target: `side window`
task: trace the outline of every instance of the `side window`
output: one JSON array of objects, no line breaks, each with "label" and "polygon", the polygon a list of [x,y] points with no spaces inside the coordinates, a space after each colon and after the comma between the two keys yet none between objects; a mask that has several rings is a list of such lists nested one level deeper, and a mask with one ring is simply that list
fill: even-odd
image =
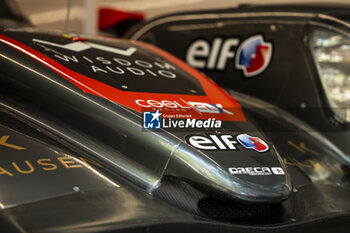
[{"label": "side window", "polygon": [[329,103],[329,107],[331,107],[336,115],[342,120],[349,122],[350,120],[350,110],[348,113],[348,109],[350,106],[350,38],[347,36],[331,30],[319,28],[314,28],[310,34],[309,44],[314,61],[315,62],[320,79]]}]

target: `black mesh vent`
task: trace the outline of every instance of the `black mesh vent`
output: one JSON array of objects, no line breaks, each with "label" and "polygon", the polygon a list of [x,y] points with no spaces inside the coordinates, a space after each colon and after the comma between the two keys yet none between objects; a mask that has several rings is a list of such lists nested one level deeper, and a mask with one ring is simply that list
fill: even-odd
[{"label": "black mesh vent", "polygon": [[201,213],[205,216],[214,219],[227,221],[244,218],[267,217],[276,212],[279,205],[273,204],[255,204],[239,203],[231,201],[232,202],[223,201],[219,201],[215,199],[211,198],[206,198],[198,201],[198,208]]}]

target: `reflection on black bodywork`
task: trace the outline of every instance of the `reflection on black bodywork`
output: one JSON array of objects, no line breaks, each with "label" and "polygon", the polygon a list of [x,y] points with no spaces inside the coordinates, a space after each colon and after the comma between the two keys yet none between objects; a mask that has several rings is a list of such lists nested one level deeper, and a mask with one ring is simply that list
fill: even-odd
[{"label": "reflection on black bodywork", "polygon": [[119,184],[112,180],[106,175],[101,173],[98,169],[102,166],[96,162],[86,158],[84,155],[78,155],[72,152],[68,152],[62,148],[58,147],[47,138],[38,135],[36,131],[25,125],[21,122],[13,119],[6,114],[0,112],[1,121],[0,126],[0,152],[1,156],[0,167],[0,182],[7,189],[3,189],[0,194],[0,204],[1,208],[6,208],[16,206],[30,202],[92,190],[96,190],[104,188],[119,188]]}]

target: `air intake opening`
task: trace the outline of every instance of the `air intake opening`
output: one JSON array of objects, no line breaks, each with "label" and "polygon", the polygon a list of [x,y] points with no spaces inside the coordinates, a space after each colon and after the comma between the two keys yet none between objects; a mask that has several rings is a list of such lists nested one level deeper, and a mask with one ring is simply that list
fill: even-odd
[{"label": "air intake opening", "polygon": [[234,222],[241,221],[243,219],[248,222],[258,222],[256,221],[266,222],[269,218],[278,216],[281,211],[281,204],[251,203],[241,203],[233,201],[222,201],[212,198],[203,198],[198,203],[198,209],[202,215],[214,219],[222,221],[229,221],[227,222],[236,221]]}]

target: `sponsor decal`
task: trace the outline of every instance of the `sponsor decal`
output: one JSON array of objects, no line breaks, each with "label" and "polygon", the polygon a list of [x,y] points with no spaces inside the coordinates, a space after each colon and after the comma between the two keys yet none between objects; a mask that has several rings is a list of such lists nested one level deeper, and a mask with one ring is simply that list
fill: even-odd
[{"label": "sponsor decal", "polygon": [[333,162],[323,161],[321,160],[317,157],[305,159],[305,157],[301,155],[301,158],[293,157],[283,158],[283,161],[285,165],[289,166],[298,167],[300,168],[309,175],[310,175],[311,178],[315,178],[315,171],[322,171],[326,170],[334,172],[337,171],[347,175],[350,175],[350,169],[344,169],[340,168],[338,163],[337,162]]},{"label": "sponsor decal", "polygon": [[[54,57],[68,63],[79,63],[83,62],[89,66],[93,72],[99,74],[122,75],[134,75],[137,77],[141,77],[145,76],[149,78],[161,77],[173,79],[177,77],[175,72],[176,68],[169,63],[165,62],[131,58],[137,51],[137,47],[130,47],[123,49],[85,41],[77,41],[66,44],[60,44],[38,39],[31,39],[34,43],[54,53]],[[93,54],[99,53],[101,51],[111,53],[115,55],[120,55],[117,57],[95,56],[88,55],[82,52],[91,49],[98,50],[93,52]],[[59,52],[46,46],[49,46],[63,49],[64,50]],[[128,86],[124,85],[124,89],[127,89]]]},{"label": "sponsor decal", "polygon": [[191,115],[180,114],[168,115],[164,114],[162,119],[161,114],[159,110],[155,112],[143,112],[143,129],[158,129],[163,128],[174,129],[197,128],[195,129],[208,128],[221,128],[222,121],[213,119],[210,118],[206,120],[197,119],[193,119]]},{"label": "sponsor decal", "polygon": [[186,62],[193,67],[201,69],[214,70],[226,70],[227,61],[234,58],[235,52],[231,49],[237,47],[239,43],[239,39],[235,38],[230,38],[225,40],[222,38],[214,38],[214,39],[211,45],[205,40],[197,40],[192,43],[189,47],[186,54]]},{"label": "sponsor decal", "polygon": [[158,111],[154,112],[143,112],[143,128],[148,129],[157,129],[161,128],[161,113]]},{"label": "sponsor decal", "polygon": [[[236,137],[231,134],[223,134],[219,135],[215,134],[209,134],[205,136],[201,135],[189,135],[186,139],[187,143],[200,150],[213,150],[217,151],[226,150],[234,150],[232,151],[238,150],[237,146],[238,142],[246,149],[252,149],[260,153],[265,152],[269,149],[268,145],[261,139],[257,137],[253,137],[246,134],[240,134]],[[237,143],[236,138],[238,141]]]},{"label": "sponsor decal", "polygon": [[58,171],[64,169],[88,168],[91,167],[102,167],[102,165],[94,161],[81,157],[77,158],[70,156],[61,156],[63,157],[52,158],[46,157],[42,157],[37,159],[27,160],[18,160],[0,164],[0,175],[11,177],[23,174],[27,175],[29,174],[33,174],[37,172],[50,172],[55,170]]},{"label": "sponsor decal", "polygon": [[237,143],[234,139],[233,135],[231,135],[227,134],[223,135],[210,134],[206,136],[198,135],[191,135],[186,138],[187,143],[188,143],[197,149],[202,150],[238,150],[236,146],[235,146]]},{"label": "sponsor decal", "polygon": [[[223,107],[221,103],[210,103],[188,100],[181,98],[178,100],[173,100],[165,99],[161,100],[151,99],[136,99],[134,103],[141,107],[142,107],[143,112],[160,112],[162,115],[163,113],[161,122],[162,128],[221,128],[221,121],[225,120],[229,120],[233,118],[237,113],[240,114],[235,108],[231,109],[227,109]],[[143,117],[144,121],[143,124],[146,129],[145,124],[151,123],[145,115]],[[241,117],[235,117],[235,119],[239,119]]]},{"label": "sponsor decal", "polygon": [[237,175],[249,175],[253,176],[272,175],[283,175],[285,174],[282,168],[280,167],[232,167],[228,169],[230,173],[230,174]]},{"label": "sponsor decal", "polygon": [[299,142],[299,144],[295,142],[291,141],[293,140],[288,140],[287,143],[294,148],[303,154],[310,153],[317,156],[321,154],[320,153],[312,149],[307,146],[306,145],[304,142]]},{"label": "sponsor decal", "polygon": [[15,145],[11,143],[8,142],[8,140],[10,136],[6,135],[7,136],[1,136],[0,141],[0,146],[3,146],[17,150],[25,150],[27,149],[21,146]]},{"label": "sponsor decal", "polygon": [[272,47],[271,43],[266,43],[261,35],[257,35],[249,38],[244,41],[240,46],[237,51],[236,62],[235,64],[237,69],[242,69],[245,77],[251,77],[259,74],[265,70],[269,64],[271,59],[272,51]]},{"label": "sponsor decal", "polygon": [[157,108],[164,111],[172,111],[170,110],[177,111],[192,111],[193,113],[197,113],[202,116],[206,114],[207,116],[211,116],[211,114],[215,114],[234,115],[234,113],[226,109],[224,109],[222,105],[218,103],[216,104],[199,102],[191,101],[187,101],[183,99],[179,100],[180,101],[166,100],[152,100],[154,99],[146,100],[142,99],[138,99],[134,102],[139,106],[145,108],[153,108],[153,109]]},{"label": "sponsor decal", "polygon": [[196,102],[188,101],[188,104],[199,111],[199,112],[206,113],[222,114],[225,113],[231,115],[233,115],[233,113],[229,111],[224,109],[221,104],[212,104],[208,103]]},{"label": "sponsor decal", "polygon": [[69,43],[64,45],[51,42],[38,39],[32,39],[33,42],[49,45],[60,48],[73,51],[76,52],[80,52],[89,49],[93,48],[107,52],[109,52],[125,56],[130,56],[135,52],[138,50],[134,47],[129,47],[128,49],[124,50],[113,47],[108,46],[94,43],[90,42],[84,41],[84,39],[80,39],[83,41],[77,41]]},{"label": "sponsor decal", "polygon": [[159,110],[163,113],[183,114],[191,115],[193,119],[203,120],[214,119],[224,121],[245,121],[245,117],[237,101],[208,79],[178,59],[150,45],[137,42],[128,43],[123,41],[115,41],[114,46],[99,44],[94,41],[68,39],[60,36],[35,34],[34,38],[26,32],[8,33],[18,40],[0,34],[0,42],[12,47],[34,59],[54,71],[62,77],[72,83],[86,93],[100,97],[119,104],[139,112],[155,112]]},{"label": "sponsor decal", "polygon": [[221,128],[222,122],[219,120],[214,119],[216,118],[210,118],[206,120],[194,119],[180,119],[162,118],[163,128],[193,128],[199,129],[204,128],[217,128],[215,129]]},{"label": "sponsor decal", "polygon": [[187,50],[186,55],[186,62],[193,67],[200,69],[221,71],[226,70],[228,62],[235,60],[235,69],[242,70],[245,77],[253,77],[263,72],[269,66],[272,55],[272,43],[265,42],[262,35],[255,35],[246,39],[242,42],[237,38],[230,38],[226,39],[218,37],[213,39],[212,43],[202,39],[197,40],[192,43]]},{"label": "sponsor decal", "polygon": [[237,138],[238,142],[246,148],[249,149],[254,150],[258,152],[264,152],[268,150],[269,148],[269,147],[263,140],[258,137],[253,137],[247,134],[241,134],[237,136]]}]

